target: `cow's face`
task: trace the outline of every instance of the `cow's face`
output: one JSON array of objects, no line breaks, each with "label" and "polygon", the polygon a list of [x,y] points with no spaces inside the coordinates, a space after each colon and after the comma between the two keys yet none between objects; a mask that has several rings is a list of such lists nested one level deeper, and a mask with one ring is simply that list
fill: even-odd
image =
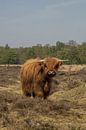
[{"label": "cow's face", "polygon": [[45,71],[48,77],[54,77],[56,74],[59,67],[59,66],[63,64],[63,62],[58,59],[53,57],[48,57],[50,58],[45,58],[44,62],[45,64]]}]

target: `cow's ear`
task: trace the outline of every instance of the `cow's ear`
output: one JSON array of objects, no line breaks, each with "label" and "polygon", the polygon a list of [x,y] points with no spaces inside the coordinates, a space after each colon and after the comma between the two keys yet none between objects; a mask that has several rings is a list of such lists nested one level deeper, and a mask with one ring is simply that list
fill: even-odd
[{"label": "cow's ear", "polygon": [[58,61],[58,63],[53,67],[56,69],[58,69],[60,65],[61,66],[63,63],[63,61]]},{"label": "cow's ear", "polygon": [[58,63],[53,67],[56,69],[60,68],[59,67],[59,63]]},{"label": "cow's ear", "polygon": [[58,63],[60,67],[64,62],[62,61],[60,61]]}]

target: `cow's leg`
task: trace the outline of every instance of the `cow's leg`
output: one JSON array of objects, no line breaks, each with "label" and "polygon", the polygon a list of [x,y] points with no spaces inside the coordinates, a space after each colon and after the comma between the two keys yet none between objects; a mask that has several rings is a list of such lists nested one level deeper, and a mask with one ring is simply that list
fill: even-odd
[{"label": "cow's leg", "polygon": [[24,84],[22,84],[22,90],[24,95],[27,96],[31,97],[31,89],[30,85]]},{"label": "cow's leg", "polygon": [[42,85],[36,84],[35,83],[34,87],[33,91],[34,89],[34,94],[37,98],[38,97],[44,98],[44,92],[42,87],[40,86]]},{"label": "cow's leg", "polygon": [[44,91],[45,99],[49,94],[51,86],[49,82],[46,82],[45,86],[44,84]]}]

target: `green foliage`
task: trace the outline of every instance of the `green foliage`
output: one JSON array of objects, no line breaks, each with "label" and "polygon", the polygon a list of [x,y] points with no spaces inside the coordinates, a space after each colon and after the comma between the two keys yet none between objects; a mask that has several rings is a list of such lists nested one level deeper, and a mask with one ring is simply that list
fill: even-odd
[{"label": "green foliage", "polygon": [[6,47],[1,49],[0,47],[0,64],[18,64],[19,62],[19,61],[16,49],[12,48],[8,48]]},{"label": "green foliage", "polygon": [[24,63],[27,59],[35,58],[37,57],[44,58],[48,56],[53,56],[57,57],[61,59],[66,59],[70,60],[66,63],[69,64],[86,64],[86,42],[85,42],[81,44],[76,44],[76,42],[73,42],[73,44],[68,44],[70,43],[66,44],[62,42],[58,41],[57,41],[55,45],[49,46],[51,45],[47,44],[43,46],[40,44],[38,44],[35,46],[23,48],[24,47],[16,48],[10,48],[8,44],[5,45],[5,47],[0,47],[0,64],[20,64]]}]

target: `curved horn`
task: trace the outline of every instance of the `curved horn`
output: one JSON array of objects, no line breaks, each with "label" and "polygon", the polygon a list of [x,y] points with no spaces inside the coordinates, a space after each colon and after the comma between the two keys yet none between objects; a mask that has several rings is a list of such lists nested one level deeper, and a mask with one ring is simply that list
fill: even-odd
[{"label": "curved horn", "polygon": [[39,61],[42,62],[46,60],[42,59]]},{"label": "curved horn", "polygon": [[68,60],[58,60],[61,61],[70,61]]}]

